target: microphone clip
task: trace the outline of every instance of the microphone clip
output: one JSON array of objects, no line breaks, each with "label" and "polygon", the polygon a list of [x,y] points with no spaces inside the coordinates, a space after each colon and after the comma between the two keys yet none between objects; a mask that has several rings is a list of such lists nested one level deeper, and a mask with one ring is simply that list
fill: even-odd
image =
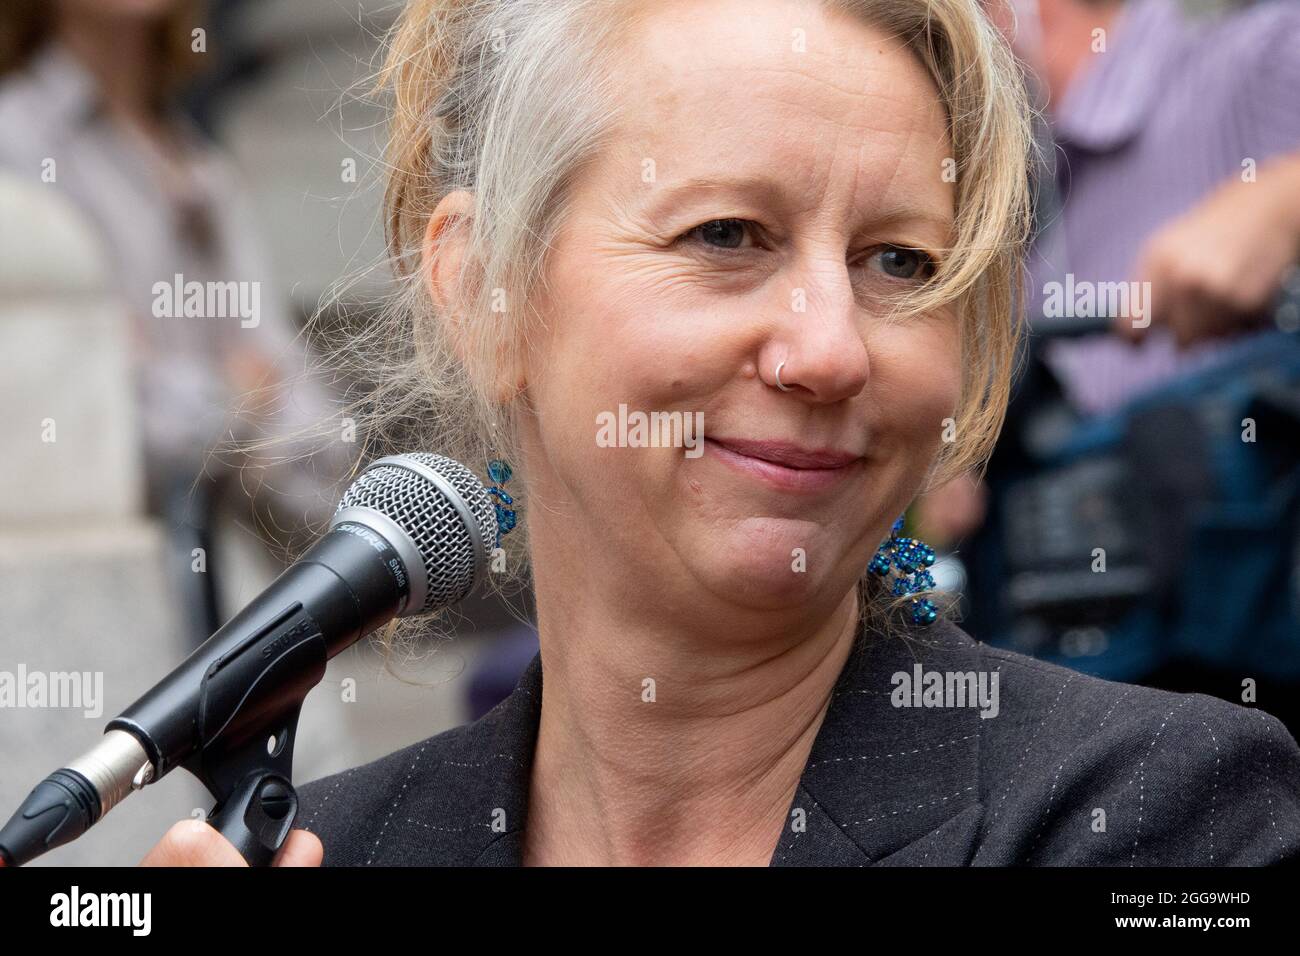
[{"label": "microphone clip", "polygon": [[202,781],[217,800],[207,820],[235,846],[251,866],[269,866],[291,831],[299,801],[291,780],[294,745],[303,699],[324,676],[328,655],[325,639],[315,620],[299,605],[294,605],[272,626],[214,661],[204,676],[196,727],[201,745],[182,765]]}]

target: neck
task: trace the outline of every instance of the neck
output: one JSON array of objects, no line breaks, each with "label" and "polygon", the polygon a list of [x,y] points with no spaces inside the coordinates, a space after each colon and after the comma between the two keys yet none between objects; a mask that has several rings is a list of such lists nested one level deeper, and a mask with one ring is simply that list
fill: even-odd
[{"label": "neck", "polygon": [[[836,682],[857,635],[859,608],[855,590],[826,612],[803,608],[804,615],[730,613],[703,600],[631,602],[590,571],[596,558],[560,554],[576,536],[547,533],[544,520],[532,530],[538,617],[544,667],[542,715],[532,771],[525,863],[594,865],[767,864],[788,824],[786,816]],[[691,618],[667,620],[663,608],[692,606]]]},{"label": "neck", "polygon": [[[152,120],[158,109],[157,84],[157,21],[149,18],[97,16],[80,4],[74,13],[62,8],[56,22],[55,37],[93,76],[106,107],[113,113],[139,120]],[[111,35],[112,43],[104,42]]]}]

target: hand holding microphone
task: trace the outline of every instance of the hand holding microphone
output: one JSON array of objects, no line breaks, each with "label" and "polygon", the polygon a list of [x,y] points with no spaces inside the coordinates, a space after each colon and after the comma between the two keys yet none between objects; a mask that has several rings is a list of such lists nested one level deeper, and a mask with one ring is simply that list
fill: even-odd
[{"label": "hand holding microphone", "polygon": [[[181,766],[198,776],[218,800],[208,820],[250,864],[266,866],[286,843],[297,808],[297,796],[290,781],[294,738],[302,700],[324,675],[327,660],[392,619],[428,613],[461,601],[482,580],[499,533],[493,503],[479,479],[461,463],[426,452],[379,459],[362,473],[344,495],[328,532],[264,591],[163,680],[111,722],[99,744],[40,783],[0,832],[0,862],[16,866],[79,836],[128,795]],[[207,858],[225,851],[184,820],[145,858],[176,860],[191,852]]]},{"label": "hand holding microphone", "polygon": [[[249,865],[235,846],[208,823],[200,820],[188,819],[176,822],[138,865],[146,867],[242,867]],[[323,845],[313,833],[299,829],[292,831],[272,863],[273,867],[320,867],[323,856]]]}]

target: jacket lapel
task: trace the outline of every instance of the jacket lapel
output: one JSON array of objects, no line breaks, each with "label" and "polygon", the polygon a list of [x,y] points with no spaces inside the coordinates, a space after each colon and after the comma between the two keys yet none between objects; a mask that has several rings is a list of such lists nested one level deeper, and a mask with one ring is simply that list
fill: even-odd
[{"label": "jacket lapel", "polygon": [[790,809],[786,832],[771,861],[773,866],[836,865],[964,865],[973,857],[983,813],[978,787],[978,747],[981,719],[977,708],[897,706],[901,673],[914,683],[918,668],[942,673],[971,671],[973,640],[942,621],[923,634],[913,629],[904,637],[885,637],[865,631],[839,678],[827,715],[818,733]]},{"label": "jacket lapel", "polygon": [[521,866],[532,760],[540,718],[542,682],[540,655],[534,657],[518,682],[515,690],[480,720],[461,729],[462,735],[450,745],[436,776],[431,777],[431,786],[412,787],[407,799],[411,811],[393,822],[411,827],[410,840],[390,843],[417,846],[417,859],[400,861],[420,865]]}]

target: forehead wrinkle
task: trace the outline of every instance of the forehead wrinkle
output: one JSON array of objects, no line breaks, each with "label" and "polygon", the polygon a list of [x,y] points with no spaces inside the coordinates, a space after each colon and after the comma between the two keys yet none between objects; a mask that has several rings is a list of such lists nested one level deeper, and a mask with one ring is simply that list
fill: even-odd
[{"label": "forehead wrinkle", "polygon": [[[747,92],[746,103],[771,102],[781,109],[728,115],[728,125],[714,127],[708,132],[711,143],[739,143],[734,151],[744,153],[744,141],[763,140],[779,168],[809,167],[809,157],[835,162],[840,147],[824,148],[828,139],[839,143],[846,135],[861,138],[865,148],[857,150],[857,175],[869,174],[872,167],[882,167],[878,147],[888,140],[899,144],[888,150],[901,159],[924,126],[933,124],[937,144],[946,143],[947,133],[936,91],[934,101],[920,102],[915,95],[893,95],[887,90],[851,93],[856,102],[852,107],[821,108],[814,97],[801,97],[794,91],[761,88]],[[702,114],[697,99],[675,88],[657,96],[659,108],[653,115],[632,123],[624,131],[630,140],[639,141],[642,156],[686,156],[679,139],[682,121]],[[899,109],[886,111],[896,119],[887,124],[881,114],[886,103]],[[716,96],[709,101],[709,108],[718,111]],[[897,169],[890,169],[890,180],[896,176]]]},{"label": "forehead wrinkle", "polygon": [[[822,97],[784,82],[762,82],[749,75],[744,76],[744,88],[701,91],[708,108],[714,115],[725,113],[730,117],[744,113],[744,108],[759,100],[765,100],[796,111],[794,116],[806,122],[810,116],[830,124],[863,132],[896,133],[900,131],[871,124],[871,117],[886,105],[898,107],[896,115],[909,127],[926,120],[931,107],[938,105],[938,91],[923,72],[926,96],[913,89],[895,93],[898,82],[877,84],[867,81],[858,89],[838,85],[809,71],[771,67],[746,67],[746,73],[758,72],[798,77],[830,88],[840,98],[839,102],[824,104]],[[640,130],[662,133],[686,116],[698,115],[701,97],[690,95],[696,91],[687,86],[675,85],[657,92],[649,101],[654,108],[636,125]],[[689,73],[712,74],[729,70],[725,65],[692,68]],[[743,108],[735,112],[725,109],[729,99],[738,100]],[[790,117],[772,116],[772,122],[788,122]]]},{"label": "forehead wrinkle", "polygon": [[[892,72],[890,65],[894,62],[883,57],[873,57],[877,62],[861,62],[858,66],[865,67],[869,75],[862,77],[862,86],[851,86],[835,82],[817,70],[811,70],[803,66],[788,66],[780,64],[766,64],[744,63],[694,65],[676,71],[677,76],[705,75],[740,72],[745,74],[745,88],[739,92],[746,98],[761,95],[775,96],[775,90],[792,87],[791,80],[811,82],[830,91],[840,98],[861,99],[874,95],[888,95],[890,83],[885,82],[873,89],[874,76]],[[906,97],[890,97],[903,103]],[[797,105],[807,106],[802,99]]]}]

